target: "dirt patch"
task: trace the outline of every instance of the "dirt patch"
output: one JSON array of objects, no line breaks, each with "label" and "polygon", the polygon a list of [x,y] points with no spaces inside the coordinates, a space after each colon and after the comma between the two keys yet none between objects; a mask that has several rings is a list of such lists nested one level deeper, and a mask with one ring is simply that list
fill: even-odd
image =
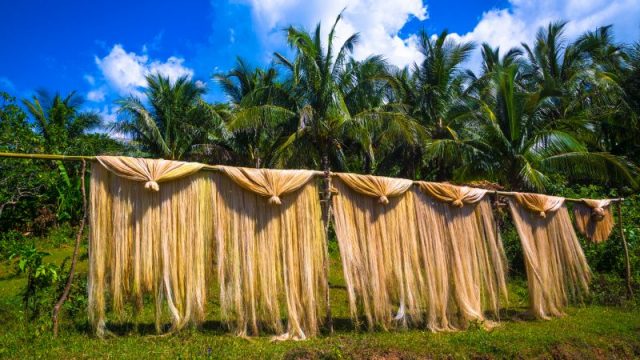
[{"label": "dirt patch", "polygon": [[633,347],[623,343],[611,343],[607,348],[603,348],[585,345],[580,345],[564,343],[553,346],[550,350],[549,354],[553,360],[595,359],[600,360],[615,358],[616,359],[634,359],[639,355],[634,351]]}]

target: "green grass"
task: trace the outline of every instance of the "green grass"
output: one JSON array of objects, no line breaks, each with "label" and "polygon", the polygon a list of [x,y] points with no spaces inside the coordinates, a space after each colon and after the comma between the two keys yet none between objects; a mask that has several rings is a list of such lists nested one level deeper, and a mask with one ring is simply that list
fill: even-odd
[{"label": "green grass", "polygon": [[[486,331],[477,326],[465,331],[450,333],[432,333],[419,329],[389,332],[356,331],[349,320],[345,291],[343,287],[339,260],[334,258],[330,280],[333,286],[331,295],[336,325],[335,334],[301,342],[272,342],[267,335],[249,340],[235,337],[227,333],[216,320],[219,316],[214,294],[211,302],[209,320],[199,329],[189,329],[175,335],[161,337],[152,335],[151,309],[146,309],[139,318],[140,324],[136,330],[131,318],[121,319],[122,324],[114,319],[110,327],[118,333],[117,337],[103,340],[95,338],[88,332],[84,313],[71,320],[66,313],[59,339],[52,339],[45,322],[25,324],[21,310],[19,293],[25,279],[11,275],[11,268],[4,263],[0,267],[0,358],[130,358],[135,359],[158,358],[235,358],[239,359],[272,358],[488,358],[628,358],[640,357],[640,311],[633,307],[584,306],[568,308],[568,316],[550,321],[528,320],[524,314],[526,307],[526,292],[524,281],[515,279],[510,285],[510,302],[503,312],[501,325],[491,331]],[[68,246],[60,249],[47,250],[52,254],[46,260],[59,263],[72,252]],[[82,261],[79,266],[80,272],[86,272],[86,262]]]}]

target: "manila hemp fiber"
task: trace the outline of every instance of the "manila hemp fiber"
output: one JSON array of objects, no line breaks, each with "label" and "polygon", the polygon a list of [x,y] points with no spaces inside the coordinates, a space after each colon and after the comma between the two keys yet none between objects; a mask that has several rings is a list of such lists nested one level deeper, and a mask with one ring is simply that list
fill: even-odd
[{"label": "manila hemp fiber", "polygon": [[99,337],[105,333],[105,321],[106,293],[110,292],[111,306],[115,313],[122,314],[126,302],[130,302],[139,310],[142,306],[144,294],[150,294],[154,299],[156,310],[156,327],[159,332],[165,305],[169,311],[172,330],[178,330],[188,323],[197,323],[203,320],[207,286],[207,268],[213,252],[212,211],[212,181],[208,172],[197,172],[202,168],[202,164],[160,160],[102,156],[92,164],[89,263],[89,318]]},{"label": "manila hemp fiber", "polygon": [[419,250],[425,266],[426,289],[428,308],[427,327],[433,331],[446,330],[466,327],[470,321],[485,321],[485,310],[490,310],[496,318],[500,308],[500,298],[507,298],[505,256],[501,240],[497,231],[489,198],[485,198],[486,190],[440,183],[424,182],[417,182],[418,188],[416,192],[416,211],[419,233]]},{"label": "manila hemp fiber", "polygon": [[594,243],[599,243],[607,240],[614,226],[614,223],[610,200],[603,200],[581,199],[583,202],[574,204],[573,209],[576,228],[578,232],[586,236],[587,239]]},{"label": "manila hemp fiber", "polygon": [[217,196],[214,226],[218,246],[217,253],[218,278],[220,289],[221,312],[224,320],[239,336],[258,335],[261,330],[266,330],[277,334],[277,339],[304,339],[318,334],[325,308],[324,295],[328,285],[324,272],[325,258],[324,246],[326,241],[320,205],[319,190],[312,171],[300,170],[276,170],[239,168],[222,166],[222,173],[214,176]]},{"label": "manila hemp fiber", "polygon": [[424,303],[419,292],[424,280],[420,275],[420,264],[416,238],[415,213],[412,194],[408,189],[413,185],[410,180],[354,174],[338,173],[335,185],[338,193],[333,198],[333,211],[336,233],[342,260],[351,316],[357,322],[363,315],[370,329],[376,327],[387,329],[400,325],[405,326],[410,322],[418,323],[422,321]]},{"label": "manila hemp fiber", "polygon": [[516,193],[515,198],[509,201],[510,208],[517,231],[520,238],[523,250],[528,282],[530,309],[533,315],[542,319],[548,319],[553,316],[562,316],[564,307],[572,300],[580,300],[583,294],[588,292],[588,285],[591,275],[587,262],[572,225],[567,208],[564,204],[564,198],[536,194],[522,193]]}]

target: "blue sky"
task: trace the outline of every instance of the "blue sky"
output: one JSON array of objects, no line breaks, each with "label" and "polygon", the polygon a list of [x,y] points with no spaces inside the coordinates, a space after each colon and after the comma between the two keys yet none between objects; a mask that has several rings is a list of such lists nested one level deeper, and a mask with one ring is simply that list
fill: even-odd
[{"label": "blue sky", "polygon": [[[613,24],[618,39],[628,42],[640,40],[640,0],[491,0],[487,1],[457,0],[442,1],[400,0],[224,0],[215,1],[195,0],[181,3],[157,1],[14,1],[0,0],[0,89],[8,91],[18,97],[29,97],[39,88],[65,93],[75,90],[87,99],[86,108],[102,112],[109,121],[113,121],[115,112],[114,99],[129,94],[140,94],[144,87],[143,76],[150,72],[161,72],[172,77],[187,75],[207,85],[209,100],[224,100],[224,96],[210,79],[213,73],[229,69],[239,55],[255,65],[268,65],[273,51],[287,52],[282,30],[288,23],[310,28],[320,20],[327,28],[340,10],[345,9],[344,19],[338,30],[338,37],[359,31],[363,39],[354,54],[361,59],[372,53],[381,53],[393,64],[403,66],[419,60],[420,56],[415,47],[415,34],[422,29],[435,34],[447,28],[457,38],[468,41],[484,42],[507,48],[532,39],[537,28],[554,19],[568,19],[567,37],[571,38],[583,31],[607,24]],[[469,64],[473,69],[478,60],[476,55]]]}]

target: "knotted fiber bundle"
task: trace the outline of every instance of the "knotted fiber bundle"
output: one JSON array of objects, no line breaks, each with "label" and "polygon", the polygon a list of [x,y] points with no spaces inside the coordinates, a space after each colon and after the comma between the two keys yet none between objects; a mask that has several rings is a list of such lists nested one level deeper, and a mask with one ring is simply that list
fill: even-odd
[{"label": "knotted fiber bundle", "polygon": [[528,281],[530,307],[534,316],[543,319],[548,319],[552,316],[563,316],[563,307],[568,304],[569,300],[581,298],[582,294],[587,292],[591,274],[586,260],[575,233],[563,198],[534,194],[528,194],[516,193],[515,201],[510,201],[510,207],[514,222],[522,244]]},{"label": "knotted fiber bundle", "polygon": [[602,200],[582,199],[582,203],[576,203],[573,208],[575,220],[576,228],[578,232],[586,236],[592,243],[599,243],[607,240],[614,226],[614,222],[609,200]]},{"label": "knotted fiber bundle", "polygon": [[357,322],[361,313],[365,318],[370,328],[377,326],[387,329],[399,322],[404,325],[409,321],[418,323],[422,321],[424,303],[419,289],[424,289],[424,282],[420,270],[421,266],[417,247],[414,203],[412,193],[407,191],[413,183],[409,180],[361,175],[339,173],[335,182],[338,193],[333,198],[333,207],[336,233],[339,245],[348,295],[351,316]]},{"label": "knotted fiber bundle", "polygon": [[472,320],[485,321],[484,310],[489,309],[497,316],[500,306],[500,297],[507,298],[505,258],[502,242],[495,228],[495,223],[489,199],[485,198],[486,190],[429,182],[417,182],[420,191],[416,191],[416,210],[419,233],[419,245],[420,253],[425,265],[426,291],[428,307],[427,327],[434,331],[447,330],[464,327]]},{"label": "knotted fiber bundle", "polygon": [[[317,334],[323,318],[322,314],[325,308],[324,295],[327,290],[327,281],[323,270],[326,259],[324,249],[326,240],[323,228],[318,189],[311,171],[295,170],[274,170],[221,167],[225,175],[215,176],[217,203],[215,226],[218,247],[217,258],[222,314],[225,321],[233,327],[238,335],[257,335],[262,327],[279,335],[279,339],[303,339]],[[287,325],[281,324],[285,316]]]},{"label": "knotted fiber bundle", "polygon": [[156,327],[159,332],[165,300],[171,317],[172,330],[176,330],[191,322],[197,323],[203,319],[206,300],[207,268],[213,248],[211,220],[212,183],[208,173],[195,173],[202,168],[201,164],[119,157],[98,157],[98,162],[92,164],[91,193],[88,300],[89,318],[99,336],[104,335],[105,323],[106,292],[110,293],[112,309],[117,313],[122,313],[125,303],[132,302],[136,307],[141,308],[144,294],[150,294],[155,298],[156,314]]}]

